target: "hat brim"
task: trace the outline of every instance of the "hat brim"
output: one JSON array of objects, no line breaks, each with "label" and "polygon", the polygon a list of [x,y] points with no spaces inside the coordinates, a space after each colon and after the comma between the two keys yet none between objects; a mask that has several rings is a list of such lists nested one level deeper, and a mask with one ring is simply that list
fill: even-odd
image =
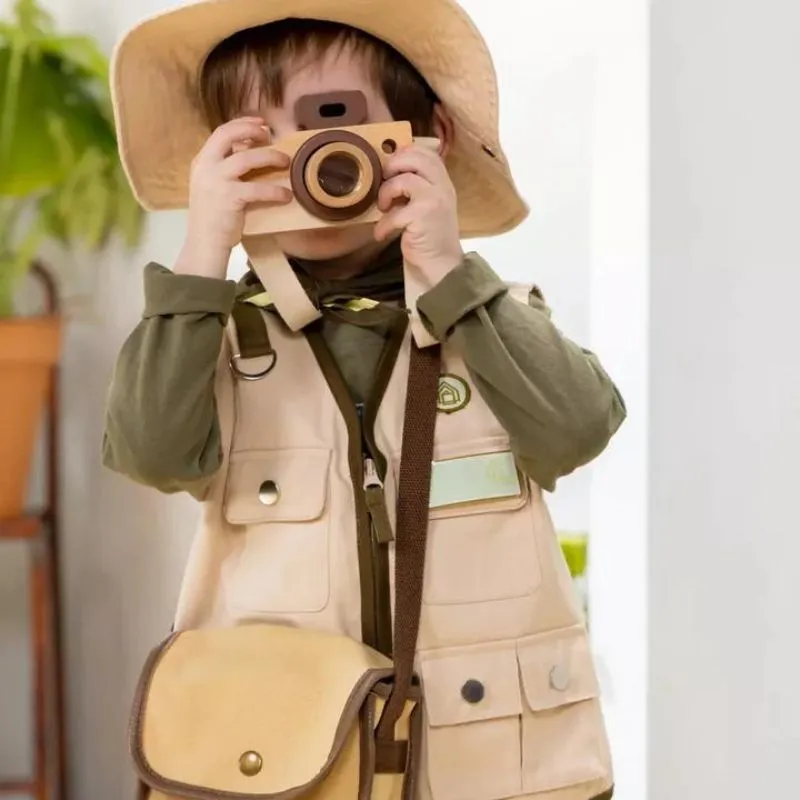
[{"label": "hat brim", "polygon": [[150,17],[129,31],[116,46],[111,62],[111,89],[122,163],[137,199],[148,211],[187,207],[190,163],[210,133],[197,104],[196,80],[206,56],[220,41],[241,30],[291,17],[333,21],[358,28],[386,42],[408,59],[427,80],[453,118],[456,129],[446,164],[457,191],[461,232],[464,237],[495,235],[512,229],[525,219],[529,210],[517,190],[499,140],[497,80],[487,45],[467,14],[452,0],[223,0],[204,0]]}]

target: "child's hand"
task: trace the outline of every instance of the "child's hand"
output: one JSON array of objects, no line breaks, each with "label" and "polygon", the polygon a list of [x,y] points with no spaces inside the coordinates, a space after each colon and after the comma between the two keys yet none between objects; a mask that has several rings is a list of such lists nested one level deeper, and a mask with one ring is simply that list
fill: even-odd
[{"label": "child's hand", "polygon": [[253,202],[284,204],[291,200],[292,194],[288,189],[270,183],[241,181],[242,177],[252,170],[264,168],[286,169],[289,165],[289,158],[286,154],[268,147],[269,135],[261,119],[248,117],[236,119],[222,125],[213,132],[192,163],[190,185],[188,230],[186,242],[176,265],[176,272],[195,274],[224,279],[231,250],[241,241],[246,207]]},{"label": "child's hand", "polygon": [[439,155],[418,145],[413,145],[400,151],[389,159],[385,171],[385,180],[378,197],[378,209],[386,214],[375,226],[375,239],[383,241],[394,233],[402,231],[401,247],[407,263],[421,270],[431,287],[462,262],[463,252],[460,242],[456,192],[443,161]]}]

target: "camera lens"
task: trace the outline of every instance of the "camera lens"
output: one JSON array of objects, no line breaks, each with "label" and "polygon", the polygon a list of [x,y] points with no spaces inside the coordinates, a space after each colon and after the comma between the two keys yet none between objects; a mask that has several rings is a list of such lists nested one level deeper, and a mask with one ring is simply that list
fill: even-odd
[{"label": "camera lens", "polygon": [[359,164],[351,155],[341,152],[334,152],[324,158],[320,163],[318,169],[318,182],[323,191],[331,197],[340,198],[346,197],[356,191],[359,185],[361,177],[361,169]]},{"label": "camera lens", "polygon": [[370,141],[350,131],[333,129],[312,133],[296,152],[290,166],[290,181],[296,200],[305,211],[317,218],[333,222],[352,220],[367,212],[376,201],[382,179],[383,166],[379,155],[380,143],[377,149]]}]

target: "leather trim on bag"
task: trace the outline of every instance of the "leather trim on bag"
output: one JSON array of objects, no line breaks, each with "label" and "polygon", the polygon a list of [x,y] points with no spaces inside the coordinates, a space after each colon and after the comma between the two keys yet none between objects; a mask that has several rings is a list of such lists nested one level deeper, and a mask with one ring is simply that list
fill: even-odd
[{"label": "leather trim on bag", "polygon": [[133,708],[129,728],[129,743],[131,754],[136,759],[134,743],[138,734],[146,693],[153,675],[159,662],[164,656],[180,634],[174,631],[173,625],[173,631],[162,643],[151,650],[146,660],[139,678],[134,695]]},{"label": "leather trim on bag", "polygon": [[402,800],[415,800],[417,794],[416,790],[422,764],[421,760],[423,727],[422,704],[417,704],[411,713],[409,724],[408,757],[402,790]]},{"label": "leather trim on bag", "polygon": [[[390,682],[381,681],[373,689],[373,694],[380,698],[385,700],[389,698],[393,688]],[[408,693],[407,697],[409,701],[418,702],[422,700],[423,694],[421,686],[415,675],[414,681]]]},{"label": "leather trim on bag", "polygon": [[344,707],[328,759],[318,774],[306,784],[281,792],[270,794],[259,794],[231,792],[216,789],[212,790],[171,780],[154,772],[148,763],[142,748],[142,722],[145,713],[147,693],[158,664],[181,634],[174,634],[151,652],[147,659],[135,694],[129,741],[131,756],[140,781],[151,789],[173,797],[189,800],[292,800],[310,791],[324,781],[334,767],[343,748],[362,713],[362,708],[369,703],[369,696],[376,685],[392,676],[393,669],[369,670],[354,687]]},{"label": "leather trim on bag", "polygon": [[375,773],[376,775],[375,750],[375,739],[374,734],[376,701],[373,693],[368,698],[361,709],[360,722],[360,767],[358,800],[371,800]]},{"label": "leather trim on bag", "polygon": [[408,762],[408,741],[378,741],[376,744],[376,756],[375,769],[377,774],[402,774],[406,771],[406,767]]}]

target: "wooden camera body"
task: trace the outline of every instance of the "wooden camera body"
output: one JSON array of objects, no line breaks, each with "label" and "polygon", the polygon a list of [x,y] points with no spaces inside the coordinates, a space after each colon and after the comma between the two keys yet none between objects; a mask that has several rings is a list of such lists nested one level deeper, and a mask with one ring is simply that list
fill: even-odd
[{"label": "wooden camera body", "polygon": [[366,97],[356,91],[303,96],[296,104],[295,117],[300,130],[275,142],[273,146],[289,155],[291,163],[287,170],[261,170],[249,174],[247,180],[274,182],[291,189],[294,198],[288,205],[254,204],[246,211],[244,231],[247,236],[376,222],[382,216],[376,206],[377,195],[383,180],[384,165],[393,152],[414,142],[409,122],[362,124],[367,117]]}]

